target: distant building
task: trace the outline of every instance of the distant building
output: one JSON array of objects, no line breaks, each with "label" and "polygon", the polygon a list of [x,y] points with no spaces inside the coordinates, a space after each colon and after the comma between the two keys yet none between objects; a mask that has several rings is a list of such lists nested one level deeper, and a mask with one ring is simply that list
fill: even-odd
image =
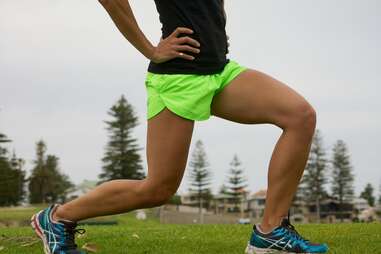
[{"label": "distant building", "polygon": [[[341,205],[341,208],[338,200],[331,198],[327,198],[320,201],[320,221],[322,222],[331,223],[340,222],[341,218],[345,221],[352,221],[353,217],[354,205],[346,202]],[[309,222],[316,222],[317,220],[316,213],[317,207],[315,203],[308,203],[308,210],[309,214],[307,216]]]},{"label": "distant building", "polygon": [[361,212],[370,208],[370,206],[367,200],[362,198],[355,198],[353,202],[354,208],[355,209],[359,212]]},{"label": "distant building", "polygon": [[380,219],[377,212],[376,208],[372,207],[367,208],[369,209],[362,210],[359,214],[357,218],[358,218],[359,222],[372,222]]},{"label": "distant building", "polygon": [[182,205],[191,206],[198,206],[199,203],[198,200],[197,196],[193,195],[195,194],[188,193],[186,194],[181,195],[181,203]]},{"label": "distant building", "polygon": [[233,212],[235,208],[234,199],[231,195],[225,194],[218,194],[214,196],[212,202],[212,207],[211,207],[214,211],[215,214],[225,214],[223,213]]},{"label": "distant building", "polygon": [[381,219],[379,215],[380,213],[377,207],[371,207],[366,199],[360,198],[356,198],[354,201],[354,209],[355,216],[354,220],[361,222],[370,222]]},{"label": "distant building", "polygon": [[263,217],[265,207],[266,199],[266,195],[267,191],[265,190],[261,190],[249,196],[247,200],[247,205],[246,209],[249,213],[251,218],[258,219]]},{"label": "distant building", "polygon": [[[341,217],[347,221],[351,221],[353,217],[353,213],[354,205],[350,203],[344,203],[340,208],[339,201],[329,198],[320,201],[320,221],[329,223],[333,223],[339,221]],[[314,202],[310,203],[307,203],[301,200],[299,201],[295,201],[290,209],[290,216],[291,220],[300,223],[317,222],[316,213],[316,205]],[[257,220],[263,217],[265,208],[267,190],[261,190],[251,195],[250,195],[247,201],[247,209],[252,219]],[[362,203],[359,205],[363,205]]]},{"label": "distant building", "polygon": [[[326,197],[320,201],[320,222],[327,223],[334,223],[343,221],[348,222],[357,220],[360,221],[371,221],[381,219],[381,207],[373,208],[369,206],[367,201],[361,198],[354,199],[353,202],[344,202],[341,206],[337,199],[330,197]],[[266,203],[267,190],[263,189],[250,195],[245,191],[238,211],[233,198],[230,194],[218,194],[213,197],[208,208],[209,213],[213,213],[217,215],[232,216],[237,213],[241,212],[240,218],[248,218],[255,222],[260,220],[263,217]],[[316,202],[306,202],[302,200],[294,201],[290,209],[290,217],[292,221],[302,223],[317,222],[316,211]],[[196,195],[186,194],[181,196],[181,203],[189,208],[193,207],[197,208],[198,202]]]},{"label": "distant building", "polygon": [[[180,198],[181,204],[184,206],[199,207],[199,202],[197,193],[186,193],[188,194],[181,195]],[[203,208],[210,209],[210,208],[212,201],[213,196],[209,193],[204,193],[206,194],[203,194],[202,204]]]},{"label": "distant building", "polygon": [[309,213],[308,207],[304,201],[302,200],[297,200],[293,202],[291,207],[290,208],[290,220],[294,222],[301,223],[308,223],[308,217],[307,217]]}]

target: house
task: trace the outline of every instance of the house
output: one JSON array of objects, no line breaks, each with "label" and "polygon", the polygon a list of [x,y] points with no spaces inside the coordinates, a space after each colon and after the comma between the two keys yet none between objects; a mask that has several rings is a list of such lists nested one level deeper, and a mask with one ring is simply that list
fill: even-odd
[{"label": "house", "polygon": [[356,198],[354,201],[354,210],[355,216],[354,220],[362,222],[371,222],[379,219],[379,210],[375,207],[371,207],[366,199],[360,198]]},{"label": "house", "polygon": [[361,212],[370,208],[370,206],[367,200],[362,198],[355,198],[353,202],[354,208],[356,211]]},{"label": "house", "polygon": [[[244,212],[247,211],[247,196],[250,193],[243,189],[241,190],[240,191],[241,195],[237,197],[234,197],[233,195],[226,193],[221,193],[216,195],[212,197],[210,209],[214,211],[215,214],[232,213],[241,213],[241,217],[245,216],[244,215]],[[239,199],[237,204],[237,198]]]},{"label": "house", "polygon": [[251,218],[258,219],[262,217],[264,212],[265,207],[266,197],[267,190],[261,190],[251,195],[247,198],[246,205],[246,209],[249,213]]},{"label": "house", "polygon": [[[331,198],[327,198],[320,201],[320,222],[333,223],[338,222],[342,220],[347,222],[352,220],[354,216],[353,215],[354,206],[352,203],[346,202],[341,205],[338,200]],[[317,222],[317,207],[316,203],[310,203],[306,206],[308,206],[308,212],[307,217],[309,222]]]},{"label": "house", "polygon": [[198,200],[197,196],[193,195],[195,194],[188,193],[186,194],[181,195],[181,204],[187,206],[198,206],[199,203]]},{"label": "house", "polygon": [[308,221],[307,214],[309,213],[308,208],[305,201],[301,200],[294,200],[291,207],[290,208],[290,220],[294,222],[301,223],[308,223]]},{"label": "house", "polygon": [[357,216],[358,221],[363,222],[372,222],[379,219],[376,208],[372,207],[368,207],[370,208],[363,210],[359,213],[358,218]]},{"label": "house", "polygon": [[211,209],[213,209],[215,214],[222,214],[230,212],[233,212],[235,208],[234,199],[231,195],[227,194],[218,194],[213,197]]}]

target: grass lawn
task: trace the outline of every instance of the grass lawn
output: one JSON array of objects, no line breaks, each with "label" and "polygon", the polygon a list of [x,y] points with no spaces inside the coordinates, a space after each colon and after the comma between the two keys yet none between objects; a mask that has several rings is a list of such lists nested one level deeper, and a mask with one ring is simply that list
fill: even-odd
[{"label": "grass lawn", "polygon": [[[114,216],[110,219],[119,221],[117,226],[84,226],[87,232],[76,241],[80,247],[86,244],[95,244],[98,253],[107,253],[178,254],[243,254],[244,249],[251,230],[251,226],[245,225],[164,225],[151,218],[146,221],[137,221],[131,213],[130,215]],[[331,249],[329,253],[356,254],[381,254],[381,224],[371,224],[297,225],[298,231],[311,240],[327,243]],[[15,227],[13,228],[0,228],[0,254],[10,253],[15,254],[32,253],[42,253],[42,245],[37,241],[30,227]],[[4,215],[3,210],[0,211],[0,221]]]}]

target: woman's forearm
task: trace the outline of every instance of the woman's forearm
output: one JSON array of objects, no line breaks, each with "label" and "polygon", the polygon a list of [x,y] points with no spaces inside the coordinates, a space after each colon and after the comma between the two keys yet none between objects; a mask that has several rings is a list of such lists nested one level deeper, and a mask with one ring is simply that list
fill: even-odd
[{"label": "woman's forearm", "polygon": [[139,27],[132,11],[128,0],[98,0],[103,6],[108,13],[115,24],[119,30],[128,41],[146,57],[149,59],[152,59],[153,53],[155,48],[142,32]]}]

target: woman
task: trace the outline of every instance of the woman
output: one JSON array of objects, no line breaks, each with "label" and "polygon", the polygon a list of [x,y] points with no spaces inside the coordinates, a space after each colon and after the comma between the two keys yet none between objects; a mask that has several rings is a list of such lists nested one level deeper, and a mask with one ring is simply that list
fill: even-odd
[{"label": "woman", "polygon": [[235,122],[246,124],[258,124],[269,123],[279,127],[284,131],[276,144],[269,167],[267,200],[263,220],[259,225],[255,225],[245,253],[274,253],[274,251],[298,253],[323,253],[327,251],[327,245],[313,244],[299,235],[287,218],[287,213],[306,163],[315,127],[316,118],[314,110],[306,100],[288,86],[261,72],[243,67],[234,61],[226,59],[227,47],[227,37],[225,31],[226,17],[222,0],[155,0],[162,24],[162,38],[157,46],[153,46],[139,28],[129,4],[128,0],[99,0],[125,38],[150,61],[145,85],[148,93],[147,114],[148,127],[147,134],[147,149],[148,177],[143,180],[117,180],[104,183],[84,196],[62,205],[53,205],[33,216],[32,225],[43,241],[46,253],[81,253],[76,247],[74,240],[75,228],[78,221],[92,217],[122,213],[136,209],[158,206],[165,203],[176,191],[183,176],[195,121],[207,120],[211,115]]}]

